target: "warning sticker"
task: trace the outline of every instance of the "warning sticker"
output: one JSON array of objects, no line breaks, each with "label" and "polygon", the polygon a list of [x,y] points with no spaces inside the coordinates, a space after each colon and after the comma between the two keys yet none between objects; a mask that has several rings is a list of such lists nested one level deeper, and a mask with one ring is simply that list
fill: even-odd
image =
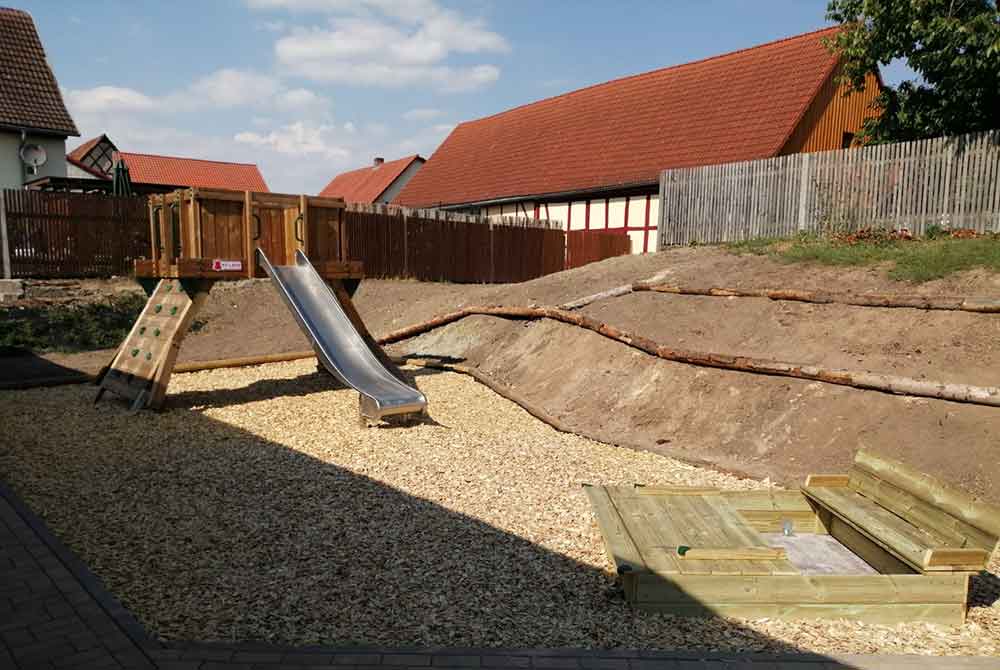
[{"label": "warning sticker", "polygon": [[238,260],[232,260],[214,259],[212,262],[212,271],[239,271],[243,269],[242,261]]}]

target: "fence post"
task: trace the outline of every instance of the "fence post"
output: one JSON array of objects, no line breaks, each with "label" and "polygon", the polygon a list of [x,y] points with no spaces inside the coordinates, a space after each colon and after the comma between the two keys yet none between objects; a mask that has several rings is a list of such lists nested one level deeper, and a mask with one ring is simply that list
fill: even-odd
[{"label": "fence post", "polygon": [[7,191],[0,189],[0,247],[2,247],[2,270],[4,279],[11,279],[12,274],[7,223],[5,198]]},{"label": "fence post", "polygon": [[409,276],[409,261],[408,238],[408,214],[407,210],[400,210],[402,217],[403,250],[404,259],[403,262],[403,274],[407,279]]},{"label": "fence post", "polygon": [[798,231],[802,232],[806,230],[806,225],[808,193],[808,186],[810,174],[810,153],[800,154],[802,163],[801,170],[799,198],[798,227]]},{"label": "fence post", "polygon": [[491,219],[488,224],[489,228],[490,252],[490,284],[496,283],[495,270],[495,259],[494,255],[495,251],[494,244],[494,227]]}]

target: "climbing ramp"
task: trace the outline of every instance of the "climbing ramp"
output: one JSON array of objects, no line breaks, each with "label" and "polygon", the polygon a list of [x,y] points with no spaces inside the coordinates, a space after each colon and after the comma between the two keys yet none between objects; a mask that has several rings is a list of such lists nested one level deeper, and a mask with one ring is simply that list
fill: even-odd
[{"label": "climbing ramp", "polygon": [[144,308],[110,364],[101,373],[98,379],[99,390],[95,402],[101,398],[105,391],[110,391],[131,401],[132,411],[146,407],[157,409],[162,407],[170,377],[180,346],[209,290],[212,282],[163,279],[157,283]]}]

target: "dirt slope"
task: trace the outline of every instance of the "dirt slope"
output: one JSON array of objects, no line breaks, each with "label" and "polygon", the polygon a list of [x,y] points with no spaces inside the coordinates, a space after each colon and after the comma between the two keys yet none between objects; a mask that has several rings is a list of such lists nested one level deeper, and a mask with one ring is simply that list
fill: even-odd
[{"label": "dirt slope", "polygon": [[[517,323],[477,316],[396,346],[394,351],[462,356],[585,434],[614,443],[654,450],[788,482],[808,472],[843,470],[856,447],[867,446],[901,458],[979,493],[1000,500],[1000,410],[931,400],[905,398],[804,381],[699,368],[657,360],[589,332],[552,322]],[[585,313],[663,343],[691,349],[760,356],[938,380],[988,385],[1000,384],[1000,315],[886,309],[642,293],[592,303]],[[984,296],[1000,294],[1000,276],[974,271],[917,286],[891,281],[880,268],[839,268],[784,264],[765,257],[735,255],[714,248],[693,248],[610,260],[517,285],[478,286],[373,280],[363,281],[355,302],[375,336],[469,304],[556,304],[664,272],[670,283],[754,288],[790,288]],[[189,336],[180,353],[182,362],[309,349],[269,282],[217,285],[200,317],[204,327]],[[107,360],[107,352],[52,358],[65,365],[98,366]]]}]

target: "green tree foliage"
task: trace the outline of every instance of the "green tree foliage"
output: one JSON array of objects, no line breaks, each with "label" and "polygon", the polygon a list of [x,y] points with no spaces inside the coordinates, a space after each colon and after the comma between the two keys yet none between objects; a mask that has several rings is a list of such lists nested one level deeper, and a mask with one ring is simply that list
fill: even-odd
[{"label": "green tree foliage", "polygon": [[887,87],[875,103],[881,108],[881,116],[868,120],[862,133],[864,142],[905,141],[1000,128],[1000,10],[995,0],[829,0],[826,18],[843,24],[844,29],[827,44],[844,58],[843,80],[850,82],[855,89],[863,89],[865,74],[898,58],[905,58],[920,77],[915,81],[904,81],[897,88]]}]

